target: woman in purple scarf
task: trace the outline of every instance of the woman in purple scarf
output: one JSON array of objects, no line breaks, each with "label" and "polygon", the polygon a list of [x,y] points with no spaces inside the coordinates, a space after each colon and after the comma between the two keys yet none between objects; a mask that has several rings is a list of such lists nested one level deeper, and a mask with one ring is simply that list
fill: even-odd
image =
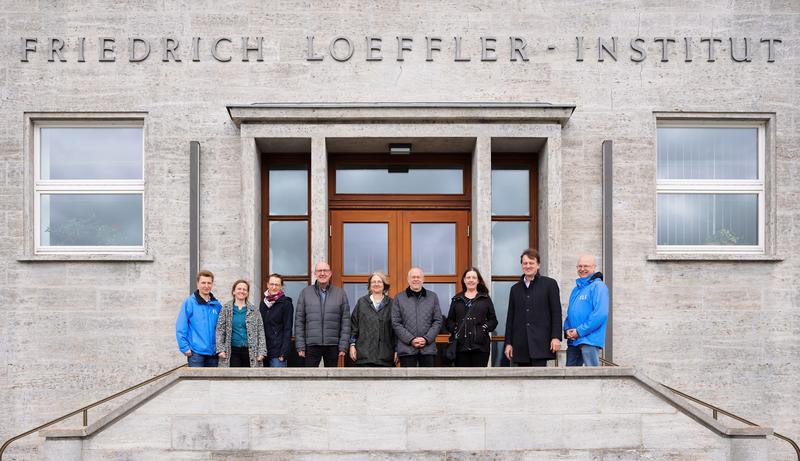
[{"label": "woman in purple scarf", "polygon": [[284,295],[283,288],[284,284],[282,275],[273,273],[268,277],[267,288],[259,308],[263,321],[267,346],[267,358],[264,362],[265,366],[282,368],[287,366],[287,360],[291,345],[293,310],[292,299]]}]

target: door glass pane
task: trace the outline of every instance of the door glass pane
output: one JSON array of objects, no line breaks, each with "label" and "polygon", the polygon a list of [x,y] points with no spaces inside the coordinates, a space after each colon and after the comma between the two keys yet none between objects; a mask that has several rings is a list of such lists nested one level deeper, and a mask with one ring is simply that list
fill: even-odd
[{"label": "door glass pane", "polygon": [[343,268],[345,274],[367,274],[377,270],[385,272],[388,267],[388,223],[345,223],[343,227],[344,241]]},{"label": "door glass pane", "polygon": [[286,275],[308,275],[308,226],[307,221],[270,221],[269,226],[269,271]]},{"label": "door glass pane", "polygon": [[387,169],[336,169],[336,194],[365,194],[369,193],[384,194],[463,194],[463,172],[462,168],[438,169],[410,169],[406,172],[391,172]]},{"label": "door glass pane", "polygon": [[520,261],[519,260],[521,252],[529,247],[529,224],[527,221],[523,222],[506,222],[496,221],[492,223],[492,275],[513,275],[521,273]]},{"label": "door glass pane", "polygon": [[658,245],[758,245],[758,194],[658,194]]},{"label": "door glass pane", "polygon": [[681,128],[666,127],[658,129],[658,179],[758,179],[758,128],[708,127],[691,127]]},{"label": "door glass pane", "polygon": [[420,267],[427,274],[455,274],[456,254],[456,223],[411,223],[412,251],[412,265]]},{"label": "door glass pane", "polygon": [[492,170],[492,215],[513,216],[527,216],[529,212],[529,170],[495,170]]},{"label": "door glass pane", "polygon": [[517,282],[501,281],[492,282],[491,295],[498,321],[498,326],[494,333],[495,335],[504,336],[505,332],[508,308],[508,299],[511,286]]},{"label": "door glass pane", "polygon": [[446,317],[449,311],[450,302],[452,298],[456,293],[455,289],[456,285],[453,283],[425,283],[424,285],[425,289],[435,292],[438,297],[443,316]]},{"label": "door glass pane", "polygon": [[40,131],[41,154],[40,159],[40,169],[41,179],[63,180],[80,179],[96,180],[100,179],[113,180],[143,179],[143,130],[139,127],[43,127]]},{"label": "door glass pane", "polygon": [[347,295],[351,314],[353,310],[358,299],[364,296],[368,293],[366,286],[366,282],[362,283],[345,283],[343,287]]},{"label": "door glass pane", "polygon": [[303,169],[297,170],[277,170],[273,169],[269,171],[269,215],[304,215],[308,214],[308,175],[307,170]]},{"label": "door glass pane", "polygon": [[45,246],[143,246],[143,227],[142,194],[42,194],[40,200],[40,214],[41,218],[40,243]]}]

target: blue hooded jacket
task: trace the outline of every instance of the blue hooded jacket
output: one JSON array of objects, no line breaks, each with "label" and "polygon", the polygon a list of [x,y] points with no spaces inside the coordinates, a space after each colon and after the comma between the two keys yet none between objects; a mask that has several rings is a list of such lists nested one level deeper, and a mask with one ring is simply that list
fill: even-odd
[{"label": "blue hooded jacket", "polygon": [[218,300],[211,295],[211,299],[207,303],[197,291],[184,300],[178,317],[176,321],[176,338],[179,349],[183,354],[190,348],[194,354],[215,356],[216,352],[216,324],[222,307]]},{"label": "blue hooded jacket", "polygon": [[585,344],[604,348],[605,342],[606,327],[608,318],[608,289],[603,280],[602,273],[596,272],[588,276],[576,279],[576,287],[571,292],[567,316],[564,324],[565,338],[567,330],[575,328],[578,333],[578,338],[574,340],[568,340],[568,346],[574,346]]}]

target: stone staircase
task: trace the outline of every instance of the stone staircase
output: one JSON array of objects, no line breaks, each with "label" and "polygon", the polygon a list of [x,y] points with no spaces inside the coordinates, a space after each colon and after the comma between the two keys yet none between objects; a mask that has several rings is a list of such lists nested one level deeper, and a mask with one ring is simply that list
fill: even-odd
[{"label": "stone staircase", "polygon": [[42,430],[44,458],[51,460],[290,460],[485,460],[706,460],[767,461],[767,436],[773,433],[770,428],[737,428],[723,425],[629,367],[589,368],[549,368],[411,369],[180,369],[157,385],[84,428]]}]

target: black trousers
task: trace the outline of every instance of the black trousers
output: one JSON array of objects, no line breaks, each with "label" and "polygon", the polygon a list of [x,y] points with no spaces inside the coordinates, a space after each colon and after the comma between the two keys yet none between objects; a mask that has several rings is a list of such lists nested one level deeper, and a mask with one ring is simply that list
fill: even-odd
[{"label": "black trousers", "polygon": [[455,362],[455,367],[486,367],[489,359],[489,352],[484,352],[478,349],[479,350],[459,351],[457,352]]},{"label": "black trousers", "polygon": [[431,355],[413,354],[415,355],[401,356],[399,358],[401,368],[402,367],[435,367],[435,355]]},{"label": "black trousers", "polygon": [[331,346],[317,346],[307,345],[305,352],[305,367],[318,367],[321,361],[323,362],[325,367],[337,367],[338,363],[338,346],[335,345]]},{"label": "black trousers", "polygon": [[231,348],[230,367],[250,367],[250,363],[249,352],[248,348],[244,347],[238,347],[232,346]]},{"label": "black trousers", "polygon": [[521,367],[546,367],[547,363],[547,359],[542,359],[540,360],[532,360],[528,362],[515,362],[516,366]]}]

